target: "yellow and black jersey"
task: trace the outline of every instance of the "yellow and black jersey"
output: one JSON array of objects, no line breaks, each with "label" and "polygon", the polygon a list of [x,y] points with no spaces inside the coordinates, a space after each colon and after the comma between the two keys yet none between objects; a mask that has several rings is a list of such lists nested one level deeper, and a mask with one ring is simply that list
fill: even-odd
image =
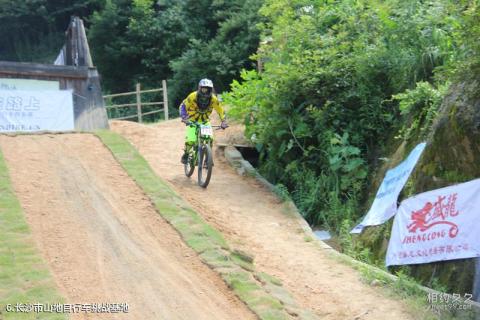
[{"label": "yellow and black jersey", "polygon": [[223,109],[219,102],[218,98],[213,94],[209,105],[205,110],[201,110],[198,106],[197,101],[197,91],[190,93],[187,97],[182,103],[180,107],[180,115],[183,117],[187,116],[189,120],[199,122],[205,122],[209,121],[209,118],[214,108],[222,121],[225,119],[225,114]]}]

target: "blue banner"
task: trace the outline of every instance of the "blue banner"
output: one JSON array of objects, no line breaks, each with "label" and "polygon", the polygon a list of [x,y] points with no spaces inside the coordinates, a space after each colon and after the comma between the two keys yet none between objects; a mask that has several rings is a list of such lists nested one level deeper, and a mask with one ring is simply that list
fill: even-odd
[{"label": "blue banner", "polygon": [[397,166],[387,171],[386,175],[377,193],[373,204],[361,223],[354,228],[350,233],[361,233],[364,227],[382,224],[394,216],[397,210],[397,200],[400,193],[419,159],[427,143],[423,142],[416,146],[405,160]]}]

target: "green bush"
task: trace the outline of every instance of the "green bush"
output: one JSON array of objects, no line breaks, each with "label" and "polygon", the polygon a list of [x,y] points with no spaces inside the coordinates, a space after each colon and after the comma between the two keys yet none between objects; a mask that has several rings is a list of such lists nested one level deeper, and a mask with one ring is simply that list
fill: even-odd
[{"label": "green bush", "polygon": [[442,85],[437,89],[427,82],[419,82],[414,89],[405,91],[405,92],[393,95],[393,99],[399,101],[399,109],[401,114],[404,118],[402,127],[399,133],[399,138],[406,140],[411,140],[412,138],[421,139],[425,138],[429,131],[437,114],[437,112],[448,88],[448,84]]},{"label": "green bush", "polygon": [[247,137],[253,139],[261,153],[261,172],[272,182],[286,186],[301,211],[310,223],[323,225],[338,233],[343,221],[356,221],[360,214],[357,209],[365,199],[365,187],[370,169],[374,166],[386,143],[396,134],[407,140],[412,135],[424,135],[428,132],[447,87],[448,74],[460,55],[458,51],[460,23],[464,8],[446,0],[422,2],[393,0],[379,2],[343,1],[267,0],[260,11],[266,17],[262,29],[264,41],[256,56],[263,66],[261,72],[245,71],[241,73],[242,82],[234,81],[225,99],[231,107],[231,114],[245,121]]}]

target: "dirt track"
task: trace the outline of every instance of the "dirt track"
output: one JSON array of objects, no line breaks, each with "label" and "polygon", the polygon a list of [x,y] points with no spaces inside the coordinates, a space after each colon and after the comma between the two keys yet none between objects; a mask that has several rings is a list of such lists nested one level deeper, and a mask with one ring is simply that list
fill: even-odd
[{"label": "dirt track", "polygon": [[21,136],[14,137],[0,136],[0,146],[6,159],[14,188],[24,210],[35,240],[42,255],[48,264],[58,287],[69,303],[129,303],[129,313],[106,316],[97,314],[73,316],[74,319],[255,319],[254,315],[231,292],[217,274],[201,263],[196,254],[184,244],[178,234],[160,217],[144,194],[122,169],[96,136],[84,134],[60,135]]},{"label": "dirt track", "polygon": [[[408,312],[406,305],[391,298],[385,297],[385,293],[362,282],[358,273],[351,268],[333,260],[311,243],[305,241],[297,220],[282,213],[281,206],[276,199],[251,178],[240,178],[222,158],[217,156],[210,186],[205,190],[197,186],[195,180],[186,178],[183,174],[183,168],[179,161],[183,144],[184,128],[176,119],[156,125],[146,126],[130,122],[115,121],[111,125],[112,129],[128,138],[148,161],[158,175],[162,177],[208,221],[221,231],[234,245],[254,254],[256,267],[281,279],[285,287],[292,293],[299,304],[313,311],[323,319],[407,319],[415,318]],[[219,137],[225,133],[218,132]]]}]

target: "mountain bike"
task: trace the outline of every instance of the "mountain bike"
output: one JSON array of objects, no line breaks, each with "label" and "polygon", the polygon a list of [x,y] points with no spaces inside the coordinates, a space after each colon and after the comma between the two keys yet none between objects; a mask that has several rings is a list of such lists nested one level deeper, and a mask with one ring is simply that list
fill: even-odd
[{"label": "mountain bike", "polygon": [[196,165],[198,168],[198,185],[204,188],[207,187],[211,178],[213,167],[213,156],[212,152],[213,136],[213,127],[217,130],[221,129],[221,126],[213,126],[208,123],[188,122],[187,125],[196,127],[196,144],[189,149],[187,161],[184,165],[185,176],[189,177],[193,175]]}]

